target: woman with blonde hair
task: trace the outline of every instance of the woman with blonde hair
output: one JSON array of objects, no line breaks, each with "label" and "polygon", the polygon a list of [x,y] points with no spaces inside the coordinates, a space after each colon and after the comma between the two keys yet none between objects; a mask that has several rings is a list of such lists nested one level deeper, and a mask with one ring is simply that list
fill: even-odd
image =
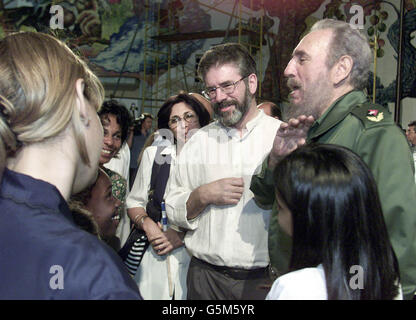
[{"label": "woman with blonde hair", "polygon": [[0,252],[1,269],[0,278],[0,299],[141,299],[139,291],[114,252],[95,237],[77,227],[73,221],[67,203],[70,195],[80,191],[95,181],[103,139],[103,133],[97,111],[103,100],[103,88],[98,79],[89,69],[83,61],[73,54],[69,48],[56,38],[40,33],[24,32],[11,34],[0,40],[0,164],[1,179],[0,188],[0,242],[7,245]]}]

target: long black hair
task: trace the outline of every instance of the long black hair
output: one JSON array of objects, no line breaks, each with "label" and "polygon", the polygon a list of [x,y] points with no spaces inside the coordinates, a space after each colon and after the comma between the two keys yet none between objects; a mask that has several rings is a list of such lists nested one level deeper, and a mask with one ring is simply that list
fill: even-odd
[{"label": "long black hair", "polygon": [[[274,174],[276,192],[291,212],[293,224],[293,244],[289,270],[293,271],[322,264],[325,272],[328,299],[393,299],[398,294],[399,269],[397,259],[390,242],[375,181],[370,170],[357,154],[344,147],[334,145],[312,144],[297,149],[282,160],[275,169]],[[361,267],[363,280],[362,287],[351,286],[352,277],[356,275],[353,266]]]}]

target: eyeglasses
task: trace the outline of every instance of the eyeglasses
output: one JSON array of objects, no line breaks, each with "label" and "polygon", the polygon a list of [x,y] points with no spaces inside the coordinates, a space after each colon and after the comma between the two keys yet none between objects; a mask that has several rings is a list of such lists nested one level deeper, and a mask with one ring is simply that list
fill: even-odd
[{"label": "eyeglasses", "polygon": [[223,93],[228,94],[232,94],[234,91],[237,84],[241,81],[249,76],[250,75],[248,75],[232,83],[222,85],[215,87],[210,88],[206,88],[202,93],[206,98],[211,100],[215,98],[217,94],[216,93],[217,89],[220,89]]},{"label": "eyeglasses", "polygon": [[183,120],[190,124],[197,122],[198,120],[197,116],[195,114],[188,112],[183,115],[183,119],[178,116],[173,116],[168,122],[169,126],[173,129],[177,127],[179,122]]}]

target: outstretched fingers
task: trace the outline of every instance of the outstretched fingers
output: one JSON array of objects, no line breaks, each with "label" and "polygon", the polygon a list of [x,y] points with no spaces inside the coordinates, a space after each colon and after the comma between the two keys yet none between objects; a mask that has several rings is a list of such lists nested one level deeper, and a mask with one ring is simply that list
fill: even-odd
[{"label": "outstretched fingers", "polygon": [[273,168],[281,158],[285,156],[306,143],[306,139],[309,129],[314,122],[314,118],[311,116],[302,115],[297,118],[290,119],[287,123],[282,123],[279,128],[276,134],[269,160],[269,166]]}]

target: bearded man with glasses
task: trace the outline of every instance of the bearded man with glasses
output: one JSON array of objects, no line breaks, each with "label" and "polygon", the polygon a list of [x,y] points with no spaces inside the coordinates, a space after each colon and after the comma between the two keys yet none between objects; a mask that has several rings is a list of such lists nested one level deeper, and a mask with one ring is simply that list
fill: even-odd
[{"label": "bearded man with glasses", "polygon": [[235,300],[264,299],[267,293],[263,285],[272,282],[269,272],[268,235],[268,225],[270,210],[261,209],[254,201],[253,194],[249,189],[251,178],[268,154],[281,121],[265,115],[262,110],[258,110],[255,95],[258,85],[255,61],[243,46],[233,43],[229,43],[216,46],[207,51],[202,58],[198,67],[199,76],[204,81],[206,89],[202,93],[211,103],[217,120],[196,132],[185,145],[178,159],[175,175],[171,178],[165,195],[167,214],[170,222],[186,230],[185,243],[192,256],[187,277],[188,299],[216,299]]}]

